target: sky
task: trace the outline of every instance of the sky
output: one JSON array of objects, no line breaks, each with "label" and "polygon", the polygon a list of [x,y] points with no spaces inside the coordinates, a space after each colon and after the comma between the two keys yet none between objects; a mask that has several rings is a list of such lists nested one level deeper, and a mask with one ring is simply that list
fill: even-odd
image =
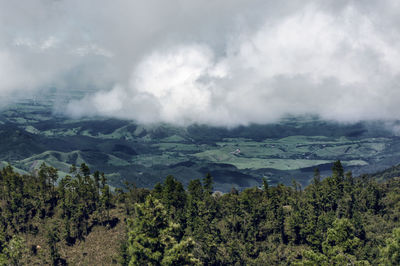
[{"label": "sky", "polygon": [[316,115],[324,119],[347,123],[361,121],[400,120],[400,2],[396,0],[362,1],[326,0],[272,0],[145,0],[24,0],[18,1],[0,0],[0,103],[5,107],[11,98],[28,97],[43,93],[51,87],[63,92],[81,90],[86,92],[81,98],[72,100],[57,109],[74,118],[100,116],[134,120],[140,123],[171,123],[177,125],[203,124],[232,127],[239,125],[273,123],[286,116]]}]

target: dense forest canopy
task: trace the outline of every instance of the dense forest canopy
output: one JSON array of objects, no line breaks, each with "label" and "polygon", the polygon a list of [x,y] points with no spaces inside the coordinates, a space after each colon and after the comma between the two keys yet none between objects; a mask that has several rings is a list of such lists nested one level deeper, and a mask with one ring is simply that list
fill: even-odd
[{"label": "dense forest canopy", "polygon": [[[295,180],[292,186],[279,185],[271,187],[265,178],[262,186],[239,191],[233,187],[229,193],[213,192],[213,177],[208,174],[204,178],[192,180],[186,188],[172,176],[168,176],[151,190],[137,187],[133,184],[126,184],[125,188],[111,191],[104,174],[93,172],[84,164],[79,167],[71,166],[70,175],[60,179],[55,168],[43,164],[38,172],[28,175],[17,174],[10,165],[0,170],[0,265],[17,264],[46,264],[59,265],[76,264],[79,256],[85,263],[98,264],[149,265],[367,265],[397,265],[400,261],[400,201],[400,179],[393,178],[381,183],[366,175],[354,178],[350,172],[345,172],[339,160],[332,166],[332,175],[322,180],[317,169],[312,184],[303,189]],[[107,245],[101,237],[102,233],[108,237],[111,245]],[[78,250],[88,247],[89,251]]]}]

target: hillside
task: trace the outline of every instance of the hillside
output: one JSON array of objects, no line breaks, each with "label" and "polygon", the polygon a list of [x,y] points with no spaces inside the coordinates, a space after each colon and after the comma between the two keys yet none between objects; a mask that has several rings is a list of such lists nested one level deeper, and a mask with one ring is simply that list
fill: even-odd
[{"label": "hillside", "polygon": [[379,181],[385,181],[396,177],[400,177],[400,164],[399,164],[389,168],[370,175],[370,177]]},{"label": "hillside", "polygon": [[282,183],[288,185],[295,179],[304,186],[308,185],[315,167],[319,167],[323,176],[329,175],[330,164],[337,158],[341,158],[344,165],[356,174],[376,172],[397,164],[400,160],[400,139],[391,132],[373,123],[339,124],[320,120],[314,117],[287,118],[276,124],[244,126],[230,129],[195,125],[187,127],[178,127],[165,124],[155,125],[138,125],[131,121],[101,118],[81,119],[70,119],[52,111],[52,97],[33,103],[28,100],[20,102],[3,110],[0,116],[0,161],[4,163],[9,162],[21,172],[33,172],[43,161],[59,170],[62,177],[69,171],[69,165],[84,163],[107,174],[111,187],[122,187],[125,181],[134,182],[139,186],[151,188],[164,177],[171,174],[186,185],[192,179],[210,172],[214,177],[216,190],[229,191],[233,185],[241,189],[261,185],[260,178],[265,176],[271,184]]},{"label": "hillside", "polygon": [[78,168],[71,167],[71,173],[56,184],[58,177],[55,169],[42,164],[36,175],[20,175],[7,166],[0,171],[0,265],[116,265],[228,265],[234,264],[249,265],[378,265],[395,265],[399,262],[395,255],[399,253],[400,229],[398,222],[400,215],[400,178],[388,179],[381,183],[367,176],[353,177],[349,171],[346,175],[339,160],[333,164],[331,176],[321,180],[318,171],[314,176],[312,183],[303,190],[295,181],[292,186],[279,185],[272,188],[264,178],[262,188],[248,188],[241,192],[234,188],[228,193],[213,193],[213,178],[209,175],[201,179],[191,180],[186,190],[172,175],[150,190],[127,184],[125,190],[118,189],[112,194],[104,176],[98,172],[91,173],[84,163]]}]

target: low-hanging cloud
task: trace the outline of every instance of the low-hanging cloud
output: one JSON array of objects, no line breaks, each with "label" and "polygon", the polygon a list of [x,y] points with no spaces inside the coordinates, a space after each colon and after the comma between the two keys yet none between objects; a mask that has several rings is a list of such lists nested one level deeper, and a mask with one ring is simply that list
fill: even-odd
[{"label": "low-hanging cloud", "polygon": [[23,5],[16,1],[0,1],[0,92],[5,96],[34,93],[51,86],[60,90],[91,89],[83,98],[69,102],[63,110],[72,117],[103,116],[130,119],[143,123],[165,122],[182,125],[195,123],[228,126],[274,122],[287,115],[317,115],[325,119],[347,122],[366,120],[398,120],[400,111],[400,12],[398,1],[364,1],[360,3],[352,1],[267,1],[249,0],[231,1],[227,0],[209,1],[140,1],[67,1],[33,0]]}]

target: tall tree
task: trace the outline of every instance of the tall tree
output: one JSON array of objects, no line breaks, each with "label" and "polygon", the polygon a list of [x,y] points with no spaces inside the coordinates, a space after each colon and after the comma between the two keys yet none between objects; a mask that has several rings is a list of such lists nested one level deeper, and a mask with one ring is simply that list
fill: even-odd
[{"label": "tall tree", "polygon": [[127,258],[129,261],[129,265],[194,265],[200,262],[191,254],[194,243],[190,238],[178,241],[176,237],[179,230],[179,225],[168,221],[166,210],[160,201],[149,195],[144,204],[136,204],[135,212],[136,214],[134,219],[129,221],[129,226],[130,230],[128,234]]},{"label": "tall tree", "polygon": [[390,237],[386,240],[386,244],[385,246],[380,248],[381,261],[380,262],[384,265],[400,265],[400,228],[395,228],[393,231],[392,236]]},{"label": "tall tree", "polygon": [[204,179],[203,180],[203,184],[205,192],[209,193],[210,195],[213,191],[213,178],[210,173],[207,173]]}]

